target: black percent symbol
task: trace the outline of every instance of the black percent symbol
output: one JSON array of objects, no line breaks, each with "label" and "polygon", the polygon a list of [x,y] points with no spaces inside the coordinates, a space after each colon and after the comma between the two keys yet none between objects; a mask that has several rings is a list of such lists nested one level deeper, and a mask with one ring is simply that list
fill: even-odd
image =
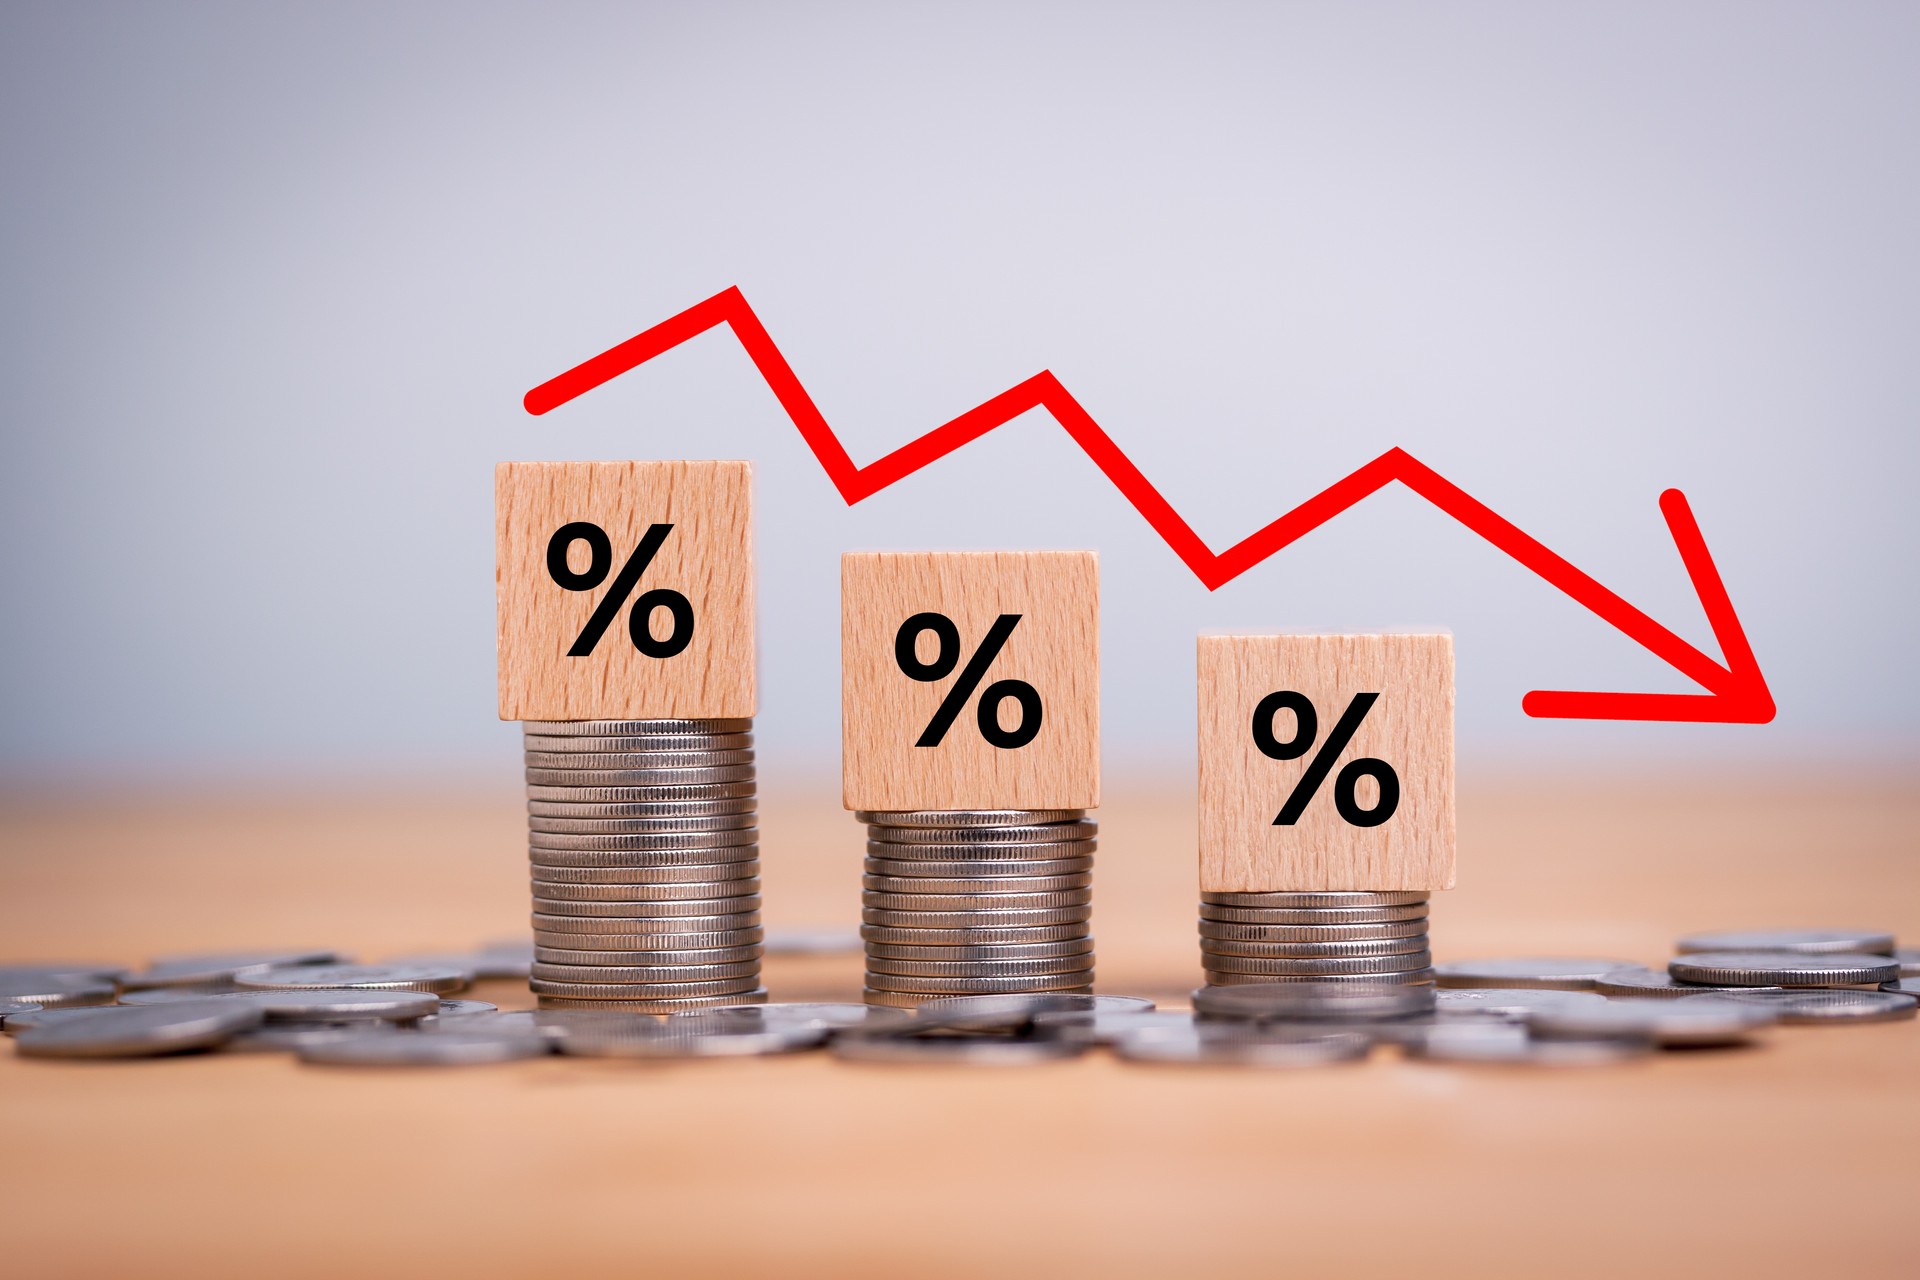
[{"label": "black percent symbol", "polygon": [[[1258,703],[1252,717],[1252,735],[1259,752],[1275,760],[1294,760],[1308,753],[1318,736],[1318,715],[1310,699],[1295,690],[1271,692]],[[1338,813],[1347,823],[1360,827],[1377,827],[1392,817],[1400,800],[1400,781],[1392,766],[1378,758],[1364,757],[1349,761],[1335,777],[1333,798]],[[1355,694],[1285,801],[1273,825],[1295,825],[1380,695],[1371,691]],[[1364,809],[1358,805],[1357,786],[1360,778],[1373,777],[1379,791],[1374,808]],[[1295,724],[1293,736],[1283,743],[1274,736],[1274,721],[1280,711],[1291,711]]]},{"label": "black percent symbol", "polygon": [[[895,660],[899,669],[911,679],[925,683],[938,682],[953,673],[964,651],[958,628],[951,618],[938,612],[920,612],[906,619],[895,634]],[[1035,740],[1044,719],[1040,695],[1029,682],[1004,678],[988,685],[980,694],[975,716],[981,736],[995,748],[1018,749]],[[1000,614],[970,658],[914,745],[920,747],[937,747],[986,676],[988,670],[1022,619],[1022,614]],[[1002,729],[999,720],[1000,703],[1010,698],[1018,703],[1022,715],[1013,729]],[[937,649],[931,662],[919,661],[917,643],[924,631],[934,634]]]},{"label": "black percent symbol", "polygon": [[[614,555],[610,538],[602,526],[578,520],[561,526],[552,536],[546,550],[547,571],[554,582],[567,591],[591,591],[605,582],[612,569]],[[652,588],[633,601],[627,624],[634,648],[647,657],[666,659],[681,653],[691,642],[695,621],[692,607],[686,596],[672,589]],[[674,527],[671,523],[654,523],[646,531],[568,651],[570,657],[589,656],[629,598]],[[585,542],[591,555],[586,569],[576,573],[568,564],[569,551],[575,542]],[[663,608],[669,612],[673,625],[665,637],[653,635],[652,618],[655,610]]]}]

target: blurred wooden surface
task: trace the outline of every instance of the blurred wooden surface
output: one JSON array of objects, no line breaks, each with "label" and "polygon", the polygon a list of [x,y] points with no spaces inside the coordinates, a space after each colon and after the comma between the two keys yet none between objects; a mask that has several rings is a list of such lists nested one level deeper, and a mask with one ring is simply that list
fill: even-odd
[{"label": "blurred wooden surface", "polygon": [[[1920,1265],[1911,1216],[1920,1188],[1920,1022],[1847,1029],[1782,1029],[1758,1050],[1665,1055],[1635,1067],[1534,1072],[1413,1065],[1384,1052],[1364,1066],[1278,1073],[1131,1067],[1106,1058],[1017,1070],[858,1067],[823,1057],[669,1066],[554,1060],[496,1068],[389,1073],[305,1067],[280,1056],[229,1055],[122,1064],[59,1064],[0,1058],[0,1243],[9,1276],[764,1275],[1183,1275],[1225,1265],[1253,1275],[1529,1276],[1914,1276]],[[136,960],[166,950],[323,943],[372,957],[456,947],[521,931],[528,908],[511,784],[477,792],[91,801],[76,795],[15,796],[0,813],[0,959]],[[1750,925],[1872,925],[1920,939],[1920,797],[1908,782],[1777,776],[1710,782],[1462,780],[1460,888],[1435,900],[1438,957],[1555,952],[1659,961],[1679,931]],[[1097,916],[1101,988],[1179,998],[1197,979],[1192,795],[1114,779],[1102,820]],[[862,844],[830,784],[766,802],[765,889],[771,923],[834,926],[855,919]],[[853,996],[858,957],[773,961],[775,998]],[[491,983],[476,995],[524,1008],[525,991]]]}]

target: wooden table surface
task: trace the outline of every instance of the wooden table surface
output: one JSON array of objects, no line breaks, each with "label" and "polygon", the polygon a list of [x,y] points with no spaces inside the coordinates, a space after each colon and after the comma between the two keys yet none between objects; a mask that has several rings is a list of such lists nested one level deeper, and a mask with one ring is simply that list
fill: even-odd
[{"label": "wooden table surface", "polygon": [[[1920,1270],[1920,1022],[1850,1028],[1786,1028],[1753,1050],[1671,1053],[1628,1067],[1536,1071],[1416,1065],[1383,1051],[1366,1065],[1284,1072],[1134,1067],[1104,1057],[1020,1070],[860,1066],[822,1056],[670,1066],[557,1059],[478,1069],[400,1072],[305,1067],[284,1056],[232,1055],[102,1064],[26,1062],[0,1049],[0,1252],[9,1276],[978,1275],[1185,1275],[1212,1264],[1260,1275],[1525,1276],[1914,1276]],[[156,952],[258,945],[330,945],[374,959],[521,933],[527,904],[512,785],[482,789],[260,797],[16,795],[0,810],[0,959],[138,960]],[[1677,933],[1708,927],[1839,924],[1886,927],[1920,939],[1920,795],[1903,779],[1777,776],[1701,780],[1465,778],[1460,795],[1461,888],[1436,900],[1433,932],[1438,958],[1560,952],[1659,962]],[[1097,885],[1101,989],[1179,999],[1197,980],[1192,795],[1110,778]],[[766,798],[765,890],[771,924],[840,926],[856,917],[861,842],[829,786]],[[775,998],[854,997],[861,965],[849,956],[769,963]],[[494,982],[474,994],[526,1008],[525,989]]]}]

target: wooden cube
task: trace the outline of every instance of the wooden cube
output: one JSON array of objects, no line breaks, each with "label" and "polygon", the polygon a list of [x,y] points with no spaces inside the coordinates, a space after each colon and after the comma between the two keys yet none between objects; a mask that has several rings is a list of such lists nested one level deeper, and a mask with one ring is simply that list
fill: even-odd
[{"label": "wooden cube", "polygon": [[843,557],[843,800],[848,809],[1091,808],[1099,804],[1098,679],[1098,564],[1094,552],[922,553],[850,553]]},{"label": "wooden cube", "polygon": [[1200,881],[1202,892],[1353,890],[1441,890],[1455,883],[1455,841],[1453,732],[1454,690],[1451,635],[1328,635],[1204,636],[1198,641],[1200,845]]},{"label": "wooden cube", "polygon": [[506,720],[750,717],[756,711],[754,585],[750,463],[735,461],[662,462],[503,462],[496,469],[499,716]]}]

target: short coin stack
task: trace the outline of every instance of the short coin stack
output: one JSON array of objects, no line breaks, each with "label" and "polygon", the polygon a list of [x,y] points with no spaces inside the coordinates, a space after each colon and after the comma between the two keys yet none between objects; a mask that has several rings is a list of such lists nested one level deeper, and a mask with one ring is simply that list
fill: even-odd
[{"label": "short coin stack", "polygon": [[1289,982],[1355,982],[1405,985],[1433,983],[1434,976],[1427,939],[1428,894],[1423,891],[1317,892],[1228,892],[1202,893],[1199,926],[1202,960],[1208,985],[1219,986]]},{"label": "short coin stack", "polygon": [[868,1003],[907,1007],[941,996],[1090,991],[1093,980],[1094,946],[1089,928],[1095,825],[1082,810],[959,810],[856,813],[868,826],[862,914],[867,963],[865,999]]},{"label": "short coin stack", "polygon": [[755,772],[750,719],[651,719],[611,721],[531,721],[524,723],[535,950],[529,985],[544,1007],[609,1008],[661,1013],[705,1005],[750,1003],[766,999],[760,983],[761,942]]}]

